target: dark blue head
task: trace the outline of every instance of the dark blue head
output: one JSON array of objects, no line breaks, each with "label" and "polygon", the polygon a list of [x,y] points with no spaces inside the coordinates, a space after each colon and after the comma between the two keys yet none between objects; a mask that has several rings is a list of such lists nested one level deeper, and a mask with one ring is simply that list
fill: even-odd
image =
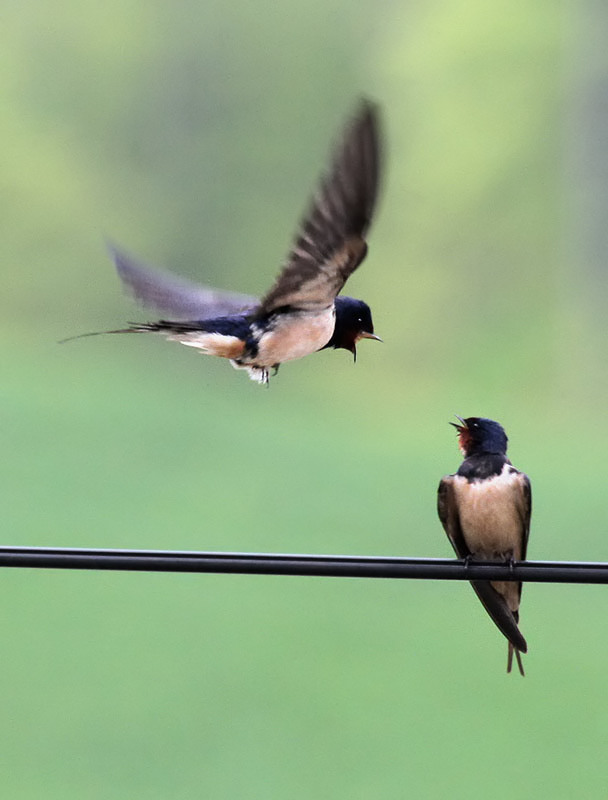
[{"label": "dark blue head", "polygon": [[466,419],[458,418],[461,424],[451,423],[458,430],[459,438],[459,446],[465,458],[479,454],[493,454],[506,455],[508,439],[504,430],[498,422],[485,418],[471,417]]},{"label": "dark blue head", "polygon": [[363,338],[373,339],[382,341],[378,336],[374,334],[374,330],[370,308],[365,302],[348,297],[338,296],[335,301],[335,307],[336,315],[334,333],[323,349],[329,347],[346,349],[353,353],[356,361],[356,343]]}]

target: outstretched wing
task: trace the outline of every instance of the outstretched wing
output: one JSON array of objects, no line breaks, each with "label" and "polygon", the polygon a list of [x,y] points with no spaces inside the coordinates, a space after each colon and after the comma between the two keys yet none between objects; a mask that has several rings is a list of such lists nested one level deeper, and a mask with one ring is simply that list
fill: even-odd
[{"label": "outstretched wing", "polygon": [[257,298],[242,294],[218,290],[145,265],[109,243],[108,248],[123,285],[144,305],[171,314],[176,320],[209,319],[221,316],[252,311],[259,303]]},{"label": "outstretched wing", "polygon": [[341,142],[337,148],[329,170],[322,180],[309,212],[304,219],[282,270],[273,286],[261,302],[259,313],[266,314],[284,307],[315,311],[324,309],[330,306],[348,278],[365,257],[367,250],[365,236],[369,228],[377,197],[380,167],[380,150],[379,117],[377,107],[369,101],[363,101],[346,129]]}]

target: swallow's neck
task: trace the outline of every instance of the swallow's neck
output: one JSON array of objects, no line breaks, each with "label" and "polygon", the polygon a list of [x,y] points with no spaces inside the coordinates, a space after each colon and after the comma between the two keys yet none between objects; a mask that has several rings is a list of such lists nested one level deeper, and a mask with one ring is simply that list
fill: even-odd
[{"label": "swallow's neck", "polygon": [[336,325],[332,336],[322,349],[332,347],[335,349],[345,349],[354,352],[357,335],[356,331],[345,329]]},{"label": "swallow's neck", "polygon": [[501,474],[506,465],[510,464],[505,454],[489,453],[480,452],[469,455],[462,463],[459,468],[457,474],[462,477],[466,478],[469,482],[485,480],[495,477]]}]

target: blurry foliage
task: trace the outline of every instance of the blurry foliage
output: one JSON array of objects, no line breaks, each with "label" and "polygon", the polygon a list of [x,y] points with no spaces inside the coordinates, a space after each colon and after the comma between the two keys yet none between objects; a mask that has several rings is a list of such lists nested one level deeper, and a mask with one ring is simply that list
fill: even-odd
[{"label": "blurry foliage", "polygon": [[[605,322],[588,304],[604,290],[602,273],[584,268],[575,206],[577,172],[564,170],[569,151],[566,92],[573,88],[584,52],[559,3],[459,0],[333,4],[107,2],[102,4],[5,2],[0,37],[2,110],[0,197],[3,226],[3,485],[7,544],[451,555],[435,514],[435,490],[441,475],[458,467],[459,455],[447,422],[453,413],[497,417],[510,433],[513,462],[530,473],[535,493],[530,558],[605,560]],[[521,624],[530,644],[526,681],[504,675],[505,646],[467,586],[454,584],[197,576],[72,574],[4,571],[2,774],[6,795],[15,798],[345,797],[455,797],[599,796],[604,790],[604,676],[608,647],[597,622],[607,598],[602,587],[525,586]],[[346,353],[324,353],[285,366],[266,391],[223,364],[150,337],[99,338],[57,346],[60,337],[149,317],[123,297],[102,243],[106,235],[149,261],[227,288],[262,293],[272,281],[342,122],[361,93],[381,102],[386,132],[386,180],[367,259],[346,290],[369,301],[383,345],[363,341],[355,367]]]}]

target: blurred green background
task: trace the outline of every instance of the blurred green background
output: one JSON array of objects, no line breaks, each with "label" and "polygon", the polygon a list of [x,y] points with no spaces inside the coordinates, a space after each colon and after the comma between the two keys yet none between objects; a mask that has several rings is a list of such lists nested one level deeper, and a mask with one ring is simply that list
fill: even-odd
[{"label": "blurred green background", "polygon": [[[103,4],[27,1],[3,4],[0,33],[2,260],[2,482],[5,544],[444,556],[452,552],[434,512],[437,482],[461,461],[449,421],[455,413],[498,418],[510,434],[512,460],[532,477],[534,501],[530,559],[606,560],[606,254],[608,69],[605,48],[608,13],[598,2],[435,0],[428,2],[221,2],[110,0]],[[525,680],[505,673],[506,645],[465,583],[5,570],[1,575],[0,768],[4,796],[14,798],[469,798],[606,797],[606,588],[531,584],[524,589],[521,626],[530,646]],[[285,366],[266,391],[223,363],[153,337],[104,337],[57,345],[65,336],[151,317],[123,296],[102,241],[105,234],[148,261],[225,288],[261,294],[271,283],[341,125],[362,93],[383,105],[387,174],[366,262],[348,283],[347,293],[368,300],[384,345],[363,341],[355,367],[346,352],[325,352]]]}]

